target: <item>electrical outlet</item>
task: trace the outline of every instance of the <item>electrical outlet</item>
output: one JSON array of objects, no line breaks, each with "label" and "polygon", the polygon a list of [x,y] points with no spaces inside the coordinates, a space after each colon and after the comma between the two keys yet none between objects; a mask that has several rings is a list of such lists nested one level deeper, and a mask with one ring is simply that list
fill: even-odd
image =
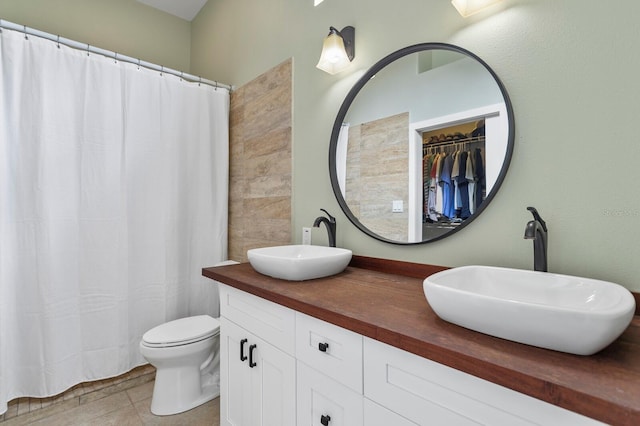
[{"label": "electrical outlet", "polygon": [[393,200],[392,205],[392,212],[397,213],[403,212],[403,200]]},{"label": "electrical outlet", "polygon": [[305,245],[310,245],[311,243],[311,228],[307,227],[303,227],[302,230],[302,244]]}]

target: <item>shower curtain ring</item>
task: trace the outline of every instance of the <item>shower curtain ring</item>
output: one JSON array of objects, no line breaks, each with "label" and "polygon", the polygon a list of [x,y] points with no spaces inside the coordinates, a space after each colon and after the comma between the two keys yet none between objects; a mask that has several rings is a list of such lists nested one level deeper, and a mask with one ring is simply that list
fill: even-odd
[{"label": "shower curtain ring", "polygon": [[139,60],[138,58],[137,69],[140,70],[141,62],[140,58]]},{"label": "shower curtain ring", "polygon": [[198,85],[201,86],[202,78],[203,77],[199,76],[199,81]]},{"label": "shower curtain ring", "polygon": [[27,33],[27,28],[25,24],[23,27],[23,31],[25,40],[29,40]]},{"label": "shower curtain ring", "polygon": [[114,58],[116,65],[118,62],[118,53],[116,52],[114,52],[115,56],[114,54]]},{"label": "shower curtain ring", "polygon": [[164,68],[165,67],[161,66],[160,76],[163,76]]},{"label": "shower curtain ring", "polygon": [[90,46],[91,45],[87,44],[87,48],[86,50],[87,56],[90,56]]},{"label": "shower curtain ring", "polygon": [[61,36],[57,35],[57,48],[60,49],[60,37]]},{"label": "shower curtain ring", "polygon": [[180,81],[183,81],[183,73],[181,70],[180,75]]}]

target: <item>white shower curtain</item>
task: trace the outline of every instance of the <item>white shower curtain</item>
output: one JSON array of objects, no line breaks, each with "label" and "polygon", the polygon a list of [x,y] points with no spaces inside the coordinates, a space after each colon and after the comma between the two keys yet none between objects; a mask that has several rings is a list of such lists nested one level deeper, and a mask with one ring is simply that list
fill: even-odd
[{"label": "white shower curtain", "polygon": [[0,414],[7,410],[7,401],[20,396],[52,396],[78,383],[117,375],[145,362],[137,348],[143,333],[153,326],[175,318],[204,313],[218,315],[217,288],[201,275],[201,268],[227,259],[228,134],[229,95],[227,90],[185,82],[179,78],[65,47],[53,42],[4,29],[0,35]]}]

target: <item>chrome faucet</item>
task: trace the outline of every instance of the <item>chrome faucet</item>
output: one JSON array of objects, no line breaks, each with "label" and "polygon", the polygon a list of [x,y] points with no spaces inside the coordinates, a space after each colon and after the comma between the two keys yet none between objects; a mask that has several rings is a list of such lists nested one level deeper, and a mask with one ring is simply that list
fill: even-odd
[{"label": "chrome faucet", "polygon": [[547,227],[545,222],[534,207],[526,207],[533,214],[534,220],[528,222],[525,229],[524,238],[533,240],[534,248],[534,270],[537,271],[547,272]]},{"label": "chrome faucet", "polygon": [[328,215],[328,218],[323,216],[317,217],[314,222],[313,227],[319,227],[320,223],[324,223],[326,227],[328,234],[329,243],[330,247],[336,247],[336,222],[335,217],[331,216],[325,209],[319,209]]}]

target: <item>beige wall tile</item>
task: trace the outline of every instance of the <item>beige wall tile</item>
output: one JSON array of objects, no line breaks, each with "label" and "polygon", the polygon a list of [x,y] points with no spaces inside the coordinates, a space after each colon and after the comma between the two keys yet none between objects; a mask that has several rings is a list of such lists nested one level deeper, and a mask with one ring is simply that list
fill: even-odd
[{"label": "beige wall tile", "polygon": [[292,134],[291,130],[292,70],[291,60],[287,60],[235,91],[231,98],[231,125],[229,213],[229,259],[246,262],[246,251],[251,248],[287,244],[291,243],[291,197],[292,175],[291,156]]},{"label": "beige wall tile", "polygon": [[268,219],[286,219],[291,217],[291,198],[288,196],[283,196],[281,197],[272,197],[250,198],[244,200],[244,208],[250,212],[257,212],[261,218]]},{"label": "beige wall tile", "polygon": [[[275,129],[261,134],[254,138],[245,140],[243,146],[244,152],[247,157],[252,158],[277,153],[285,154],[290,156],[291,148],[291,127],[287,125],[287,127]],[[288,171],[290,172],[290,167]]]},{"label": "beige wall tile", "polygon": [[[346,177],[346,201],[350,209],[363,225],[379,235],[392,240],[408,241],[408,215],[406,209],[408,201],[408,135],[409,113],[402,113],[396,115],[350,127],[349,135]],[[402,200],[405,204],[405,213],[392,213],[392,200]]]}]

